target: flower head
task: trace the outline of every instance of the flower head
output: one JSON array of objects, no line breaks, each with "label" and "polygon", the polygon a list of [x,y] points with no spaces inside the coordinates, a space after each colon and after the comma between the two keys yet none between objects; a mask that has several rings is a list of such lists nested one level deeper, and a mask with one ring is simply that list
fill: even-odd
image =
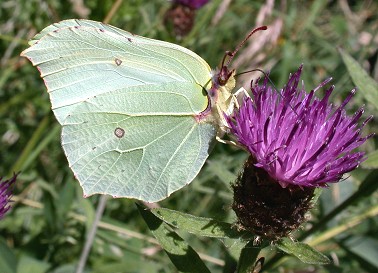
[{"label": "flower head", "polygon": [[0,220],[4,216],[6,212],[10,209],[9,202],[11,195],[11,191],[10,189],[12,185],[16,180],[17,176],[17,174],[16,173],[13,177],[8,180],[3,181],[1,176],[0,181]]},{"label": "flower head", "polygon": [[352,116],[348,116],[344,108],[351,98],[355,91],[352,91],[339,108],[327,102],[334,88],[333,86],[327,90],[323,99],[315,98],[315,92],[330,81],[325,81],[309,93],[305,92],[304,88],[298,88],[302,67],[290,77],[287,84],[279,93],[269,87],[266,79],[260,86],[258,80],[252,87],[253,99],[247,97],[241,107],[231,115],[226,117],[231,132],[239,144],[244,147],[250,152],[250,156],[245,164],[242,172],[233,186],[234,196],[232,207],[238,217],[237,225],[240,229],[249,230],[262,237],[274,241],[289,234],[300,226],[306,219],[306,213],[313,205],[313,197],[315,188],[339,181],[345,173],[354,169],[364,158],[364,152],[354,152],[369,136],[361,138],[361,129],[371,117],[359,127],[357,123],[363,112],[363,108],[359,110]]},{"label": "flower head", "polygon": [[302,67],[292,75],[284,88],[278,93],[268,86],[266,78],[262,85],[255,83],[252,87],[253,101],[248,97],[233,118],[227,117],[231,132],[242,146],[246,147],[255,160],[255,166],[263,169],[285,189],[289,184],[308,187],[323,187],[330,183],[338,182],[345,173],[355,169],[364,158],[364,152],[354,152],[353,150],[365,142],[368,137],[361,137],[361,129],[371,117],[370,117],[359,127],[357,123],[363,112],[362,107],[352,116],[347,115],[344,108],[354,94],[354,89],[339,107],[329,104],[328,100],[334,88],[334,85],[327,90],[323,99],[315,98],[315,92],[331,80],[327,80],[309,93],[305,92],[304,87],[298,88]]}]

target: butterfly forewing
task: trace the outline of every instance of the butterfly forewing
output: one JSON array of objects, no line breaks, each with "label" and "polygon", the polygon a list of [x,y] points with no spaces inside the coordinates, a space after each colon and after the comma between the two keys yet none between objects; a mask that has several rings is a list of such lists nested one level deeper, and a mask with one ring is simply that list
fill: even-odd
[{"label": "butterfly forewing", "polygon": [[47,87],[55,116],[63,126],[62,135],[62,144],[72,170],[84,189],[84,194],[104,193],[119,197],[130,197],[152,202],[163,199],[176,190],[191,182],[197,174],[207,158],[216,130],[212,124],[198,123],[195,117],[208,107],[208,98],[203,92],[203,86],[210,81],[210,69],[206,62],[194,53],[177,45],[136,36],[124,31],[98,22],[83,20],[68,20],[47,27],[30,42],[32,46],[22,53],[39,69]]}]

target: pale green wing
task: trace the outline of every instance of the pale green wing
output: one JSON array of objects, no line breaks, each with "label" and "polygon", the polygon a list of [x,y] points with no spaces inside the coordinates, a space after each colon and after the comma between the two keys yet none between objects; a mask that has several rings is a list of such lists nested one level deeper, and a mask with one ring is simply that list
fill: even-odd
[{"label": "pale green wing", "polygon": [[196,116],[208,107],[208,99],[202,88],[210,81],[210,69],[206,62],[194,53],[182,47],[168,43],[136,36],[130,33],[98,22],[83,20],[69,20],[47,27],[30,42],[32,46],[22,53],[39,69],[47,87],[55,116],[63,126],[62,135],[62,144],[71,168],[82,186],[86,196],[97,193],[109,194],[118,197],[130,197],[151,202],[161,200],[193,180],[206,160],[216,131],[212,124],[197,122]]}]

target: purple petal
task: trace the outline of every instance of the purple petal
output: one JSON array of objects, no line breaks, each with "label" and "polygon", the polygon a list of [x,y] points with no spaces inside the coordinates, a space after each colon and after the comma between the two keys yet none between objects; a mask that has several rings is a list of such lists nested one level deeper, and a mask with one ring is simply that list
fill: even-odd
[{"label": "purple petal", "polygon": [[17,175],[16,173],[12,178],[3,181],[1,176],[0,179],[0,219],[3,217],[6,212],[10,209],[9,202],[11,195],[11,188],[13,184],[16,181]]},{"label": "purple petal", "polygon": [[347,115],[344,109],[356,91],[352,90],[348,96],[338,108],[327,102],[335,86],[328,88],[323,98],[319,99],[314,96],[315,92],[326,85],[331,79],[322,82],[319,86],[309,93],[305,92],[304,88],[298,88],[302,69],[302,65],[289,79],[286,85],[278,93],[269,86],[266,78],[261,85],[258,80],[251,87],[253,99],[246,99],[238,111],[234,113],[232,117],[227,117],[231,132],[242,146],[246,147],[256,160],[255,166],[265,169],[281,186],[285,187],[290,184],[301,186],[324,187],[328,183],[333,183],[339,181],[345,173],[355,169],[364,159],[364,153],[353,151],[371,136],[361,137],[361,130],[369,118],[359,126],[358,122],[363,112],[362,108],[352,116]]}]

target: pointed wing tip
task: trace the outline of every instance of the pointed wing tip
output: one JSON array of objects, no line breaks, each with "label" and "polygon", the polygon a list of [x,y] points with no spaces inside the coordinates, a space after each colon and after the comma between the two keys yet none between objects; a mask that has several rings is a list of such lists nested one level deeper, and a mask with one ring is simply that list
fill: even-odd
[{"label": "pointed wing tip", "polygon": [[24,57],[29,59],[26,54],[28,49],[30,48],[28,48],[24,50],[20,53],[21,58],[22,57]]},{"label": "pointed wing tip", "polygon": [[32,46],[29,42],[29,47],[23,50],[20,54],[21,57],[24,57],[30,60],[30,57],[27,55],[30,51]]},{"label": "pointed wing tip", "polygon": [[33,51],[34,50],[34,46],[39,42],[37,40],[33,40],[34,41],[32,44],[32,39],[30,42],[29,40],[29,47],[23,50],[20,54],[21,57],[25,57],[26,58],[31,62],[33,63],[32,57],[31,57],[29,53]]}]

